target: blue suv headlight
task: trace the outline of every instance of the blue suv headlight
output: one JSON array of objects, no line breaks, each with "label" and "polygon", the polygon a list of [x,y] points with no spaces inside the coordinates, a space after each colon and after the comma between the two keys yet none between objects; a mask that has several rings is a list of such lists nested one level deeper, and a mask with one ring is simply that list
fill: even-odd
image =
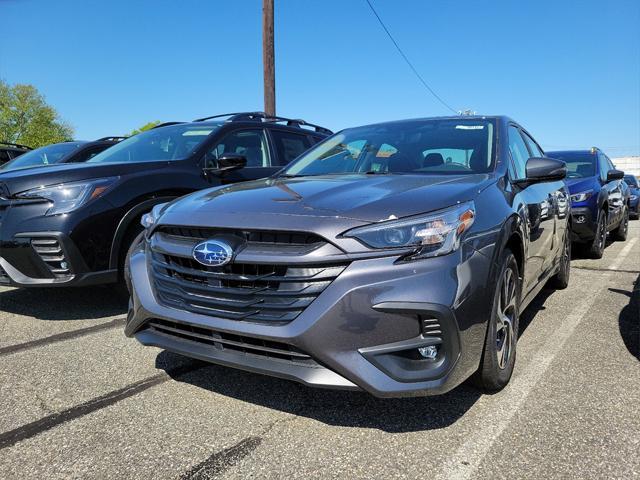
[{"label": "blue suv headlight", "polygon": [[576,203],[583,202],[587,200],[592,196],[593,192],[593,190],[589,190],[587,191],[581,192],[574,194],[571,195],[571,201]]}]

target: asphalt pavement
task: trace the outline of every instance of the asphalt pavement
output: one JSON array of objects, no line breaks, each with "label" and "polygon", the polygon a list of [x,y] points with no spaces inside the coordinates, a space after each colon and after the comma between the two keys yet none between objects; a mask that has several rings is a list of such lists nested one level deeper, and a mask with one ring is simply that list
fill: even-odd
[{"label": "asphalt pavement", "polygon": [[109,287],[68,290],[0,288],[0,479],[48,478],[148,479],[267,478],[423,478],[434,479],[513,478],[640,478],[640,221],[631,221],[628,241],[609,243],[602,260],[573,258],[570,286],[563,291],[544,290],[523,314],[516,367],[510,386],[498,393],[485,396],[466,384],[441,397],[381,400],[364,393],[312,389],[292,382],[201,363],[153,348],[144,347],[122,335],[126,305]]}]

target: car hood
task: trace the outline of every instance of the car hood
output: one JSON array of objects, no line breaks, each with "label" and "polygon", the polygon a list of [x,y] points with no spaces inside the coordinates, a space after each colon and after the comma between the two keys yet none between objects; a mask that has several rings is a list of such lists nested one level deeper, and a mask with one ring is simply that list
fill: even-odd
[{"label": "car hood", "polygon": [[352,220],[344,223],[361,224],[402,217],[433,211],[472,199],[479,191],[494,181],[491,175],[430,176],[424,175],[351,175],[291,178],[271,178],[196,192],[172,204],[163,215],[161,223],[168,224],[227,227],[278,228],[292,228],[304,224],[313,225],[313,220],[322,219],[331,221]]},{"label": "car hood", "polygon": [[15,170],[4,172],[0,171],[0,195],[13,195],[36,187],[86,180],[117,176],[144,171],[156,170],[168,166],[168,161],[161,162],[96,164],[83,163],[79,164],[62,164]]},{"label": "car hood", "polygon": [[578,178],[566,179],[565,182],[571,194],[583,192],[587,190],[594,189],[596,184],[595,177],[590,177],[586,178]]}]

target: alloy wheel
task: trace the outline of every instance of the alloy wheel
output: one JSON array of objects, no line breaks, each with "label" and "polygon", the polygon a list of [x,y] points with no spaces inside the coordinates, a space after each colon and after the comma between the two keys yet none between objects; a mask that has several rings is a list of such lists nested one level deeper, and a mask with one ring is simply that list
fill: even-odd
[{"label": "alloy wheel", "polygon": [[505,369],[509,364],[513,348],[514,338],[514,323],[516,319],[516,298],[517,294],[516,283],[516,274],[512,268],[507,268],[504,272],[500,287],[500,291],[499,306],[497,314],[496,337],[496,350],[497,362],[500,369]]},{"label": "alloy wheel", "polygon": [[606,227],[605,218],[604,214],[602,214],[599,221],[598,226],[598,249],[599,251],[604,249],[605,242],[606,240]]}]

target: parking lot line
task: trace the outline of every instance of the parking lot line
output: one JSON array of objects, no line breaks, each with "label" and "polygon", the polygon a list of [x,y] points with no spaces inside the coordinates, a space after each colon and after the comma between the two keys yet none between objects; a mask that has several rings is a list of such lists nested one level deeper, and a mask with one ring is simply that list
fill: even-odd
[{"label": "parking lot line", "polygon": [[125,326],[126,318],[121,318],[89,327],[69,331],[31,341],[8,346],[0,348],[0,356],[7,355],[54,343],[72,339],[102,331],[108,329]]},{"label": "parking lot line", "polygon": [[[490,403],[499,402],[499,408],[492,408],[483,422],[483,427],[468,438],[447,461],[437,478],[463,480],[471,478],[491,448],[493,444],[509,424],[515,414],[547,370],[557,355],[561,352],[564,345],[570,338],[580,323],[597,302],[600,294],[606,289],[602,288],[585,293],[584,297],[591,300],[579,304],[573,309],[549,338],[536,356],[536,361],[529,364],[524,371],[512,380],[508,389],[488,398]],[[624,247],[610,266],[611,271],[604,274],[607,278],[612,275],[626,259],[638,240],[634,237]]]}]

